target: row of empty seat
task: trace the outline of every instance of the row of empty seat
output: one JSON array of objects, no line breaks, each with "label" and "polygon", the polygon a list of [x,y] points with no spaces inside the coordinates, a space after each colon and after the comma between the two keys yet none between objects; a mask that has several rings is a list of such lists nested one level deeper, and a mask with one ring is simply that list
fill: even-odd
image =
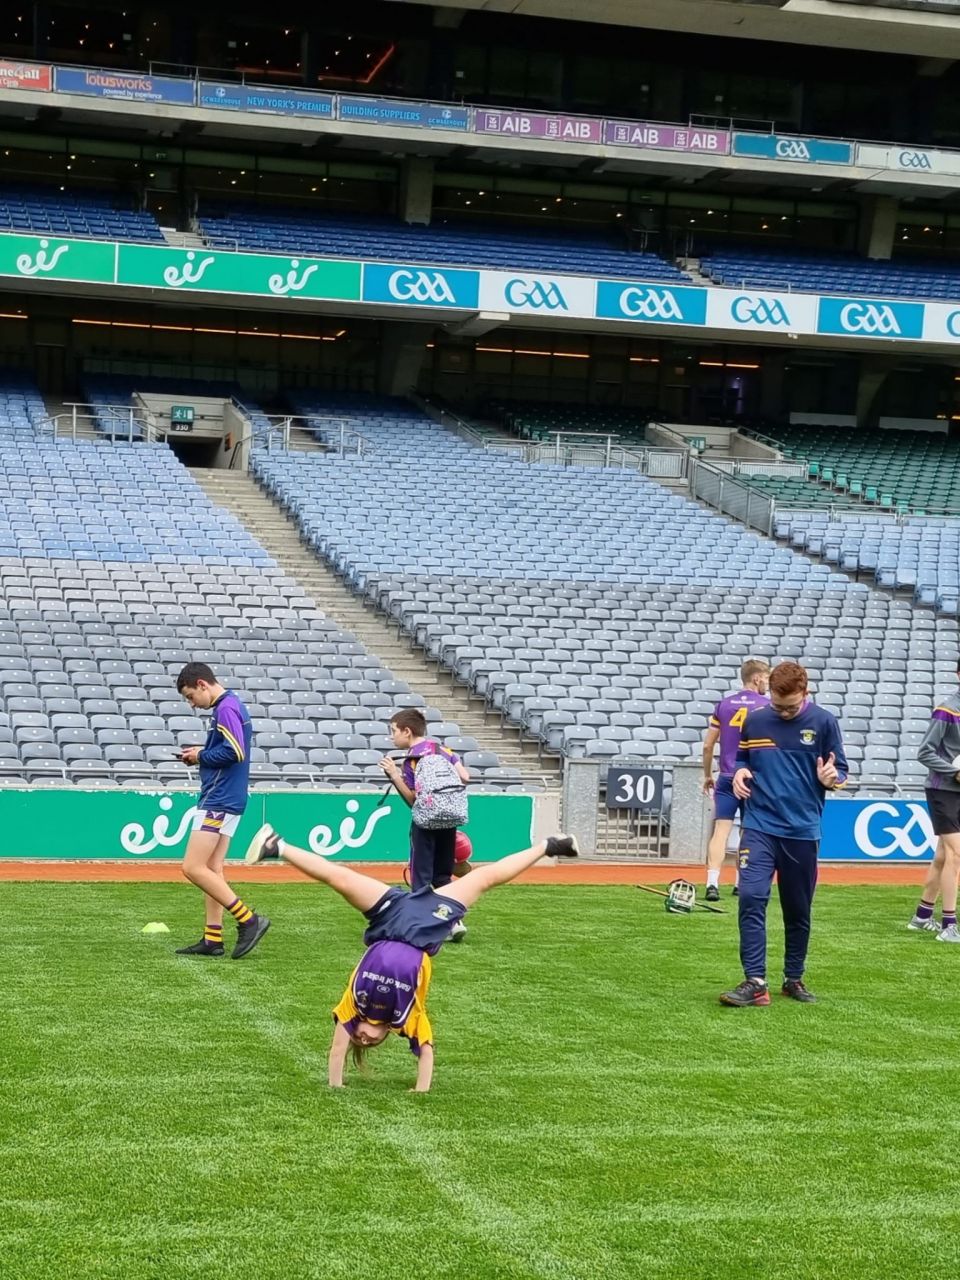
[{"label": "row of empty seat", "polygon": [[890,509],[921,509],[924,514],[960,513],[960,442],[943,432],[890,429],[870,431],[843,426],[795,425],[767,429],[787,458],[806,461],[810,478],[832,495],[850,495]]},{"label": "row of empty seat", "polygon": [[404,263],[450,264],[455,266],[537,270],[565,274],[611,274],[643,279],[690,283],[689,278],[671,263],[651,253],[633,251],[603,236],[559,233],[547,228],[534,231],[440,222],[428,226],[410,225],[391,219],[282,210],[270,205],[209,206],[201,215],[201,228],[210,245],[259,251],[389,260]]},{"label": "row of empty seat", "polygon": [[163,235],[154,217],[148,212],[119,207],[112,196],[106,193],[72,190],[65,193],[56,188],[4,185],[0,186],[0,232],[28,232],[61,236],[154,243],[163,241]]},{"label": "row of empty seat", "polygon": [[759,287],[770,289],[795,289],[802,292],[851,293],[905,298],[960,299],[960,265],[949,261],[935,264],[905,259],[882,260],[861,258],[851,254],[827,254],[815,252],[772,251],[730,246],[703,250],[700,262],[701,272],[716,283],[734,288]]},{"label": "row of empty seat", "polygon": [[[938,693],[953,683],[958,643],[956,622],[886,596],[772,542],[747,532],[641,477],[595,468],[559,468],[491,458],[454,438],[433,423],[366,401],[353,406],[364,430],[377,444],[370,459],[258,452],[253,467],[263,486],[296,517],[304,537],[353,587],[376,603],[433,659],[545,750],[608,759],[694,759],[713,703],[736,685],[739,663],[750,654],[804,661],[818,700],[841,715],[856,772],[864,783],[920,785],[924,771],[915,760],[917,737]],[[403,566],[397,566],[397,535],[382,520],[399,492],[419,492],[426,468],[431,476],[430,503],[417,511],[417,539],[403,547]],[[315,413],[343,413],[345,401],[306,397]]]},{"label": "row of empty seat", "polygon": [[246,699],[254,720],[253,777],[259,786],[378,783],[383,776],[377,762],[390,744],[387,725],[393,709],[422,706],[437,736],[459,749],[482,785],[517,786],[518,770],[506,768],[390,671],[351,636],[326,618],[231,513],[213,506],[192,476],[164,445],[57,442],[38,436],[31,440],[0,440],[0,775],[40,781],[111,785],[149,781],[190,783],[189,771],[175,759],[175,747],[202,740],[205,724],[176,694],[175,677],[186,660],[206,660]]}]

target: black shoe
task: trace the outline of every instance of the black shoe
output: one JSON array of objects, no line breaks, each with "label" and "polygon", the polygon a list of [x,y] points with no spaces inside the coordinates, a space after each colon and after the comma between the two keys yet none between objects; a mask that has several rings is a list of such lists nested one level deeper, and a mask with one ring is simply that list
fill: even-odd
[{"label": "black shoe", "polygon": [[247,922],[238,926],[237,941],[230,958],[236,959],[241,958],[250,952],[258,943],[269,929],[271,922],[267,917],[255,914]]},{"label": "black shoe", "polygon": [[269,824],[264,824],[257,832],[251,841],[244,856],[244,862],[248,865],[254,865],[267,860],[276,860],[280,857],[278,845],[279,837]]},{"label": "black shoe", "polygon": [[770,994],[767,984],[753,979],[745,979],[734,989],[723,993],[720,997],[720,1002],[725,1005],[738,1007],[757,1006],[765,1006],[770,1004]]},{"label": "black shoe", "polygon": [[706,902],[718,902],[720,899],[720,895],[718,887],[714,885],[709,885],[706,890],[705,897]]},{"label": "black shoe", "polygon": [[212,943],[202,939],[196,943],[176,950],[176,954],[181,955],[194,955],[216,957],[222,957],[225,953],[224,946],[220,943]]},{"label": "black shoe", "polygon": [[738,885],[734,885],[732,892],[732,897],[739,897],[739,890]]},{"label": "black shoe", "polygon": [[780,992],[785,996],[800,1002],[809,1003],[816,1002],[816,998],[806,987],[802,979],[785,979]]},{"label": "black shoe", "polygon": [[580,851],[576,837],[572,835],[560,834],[548,837],[545,850],[546,856],[565,858],[574,858],[579,856]]}]

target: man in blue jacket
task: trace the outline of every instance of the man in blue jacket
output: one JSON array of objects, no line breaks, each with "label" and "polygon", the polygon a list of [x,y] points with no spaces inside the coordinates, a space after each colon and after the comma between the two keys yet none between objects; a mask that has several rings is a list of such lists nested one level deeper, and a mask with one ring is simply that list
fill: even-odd
[{"label": "man in blue jacket", "polygon": [[744,722],[733,781],[734,794],[744,802],[739,858],[739,911],[740,957],[745,977],[737,987],[720,995],[721,1003],[734,1006],[769,1005],[770,997],[766,979],[766,912],[775,873],[785,929],[784,995],[802,1002],[813,1002],[815,998],[802,982],[811,928],[811,909],[816,883],[822,811],[826,792],[844,785],[848,771],[838,722],[830,712],[816,706],[809,698],[806,669],[793,662],[782,662],[770,674],[770,705],[748,713]]},{"label": "man in blue jacket", "polygon": [[223,909],[227,909],[237,922],[237,939],[231,958],[241,958],[256,946],[271,924],[268,918],[257,914],[236,895],[223,876],[223,867],[231,839],[238,827],[248,799],[252,728],[249,713],[238,697],[219,683],[210,667],[203,663],[188,663],[177,678],[177,690],[193,708],[211,711],[209,729],[203,747],[185,747],[179,754],[185,764],[199,766],[201,791],[182,868],[184,876],[205,893],[205,926],[203,939],[178,951],[181,955],[223,957]]}]

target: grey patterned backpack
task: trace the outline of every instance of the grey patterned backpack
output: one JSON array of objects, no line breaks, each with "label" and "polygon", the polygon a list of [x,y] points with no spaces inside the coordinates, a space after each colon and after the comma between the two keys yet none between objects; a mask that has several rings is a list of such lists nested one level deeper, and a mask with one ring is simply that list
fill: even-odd
[{"label": "grey patterned backpack", "polygon": [[412,820],[418,827],[428,830],[455,828],[467,822],[467,790],[449,758],[435,745],[433,750],[411,759],[414,768],[415,798],[412,807]]}]

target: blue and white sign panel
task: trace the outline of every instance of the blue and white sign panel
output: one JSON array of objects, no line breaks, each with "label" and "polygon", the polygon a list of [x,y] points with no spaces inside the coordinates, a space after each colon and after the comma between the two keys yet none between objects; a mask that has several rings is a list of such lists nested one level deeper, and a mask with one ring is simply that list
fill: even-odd
[{"label": "blue and white sign panel", "polygon": [[131,101],[167,103],[181,105],[195,105],[195,81],[191,80],[131,72],[59,67],[55,68],[55,88],[57,92]]},{"label": "blue and white sign panel", "polygon": [[419,307],[464,309],[475,311],[479,308],[480,272],[419,266],[400,266],[378,263],[365,263],[363,270],[362,300],[366,302],[394,304]]},{"label": "blue and white sign panel", "polygon": [[432,128],[465,132],[470,128],[470,109],[463,107],[401,99],[382,99],[366,97],[340,95],[338,116],[343,121],[370,122],[410,127]]},{"label": "blue and white sign panel", "polygon": [[837,297],[821,297],[819,307],[817,333],[825,335],[894,339],[922,339],[924,332],[924,304],[888,301],[874,298],[864,299]]},{"label": "blue and white sign panel", "polygon": [[734,133],[731,152],[735,156],[795,163],[852,165],[854,156],[854,144],[846,142],[788,135],[741,133]]},{"label": "blue and white sign panel", "polygon": [[923,336],[925,341],[952,344],[960,343],[960,303],[947,303],[929,302],[924,304],[925,315]]},{"label": "blue and white sign panel", "polygon": [[198,104],[205,108],[291,114],[330,119],[334,113],[334,95],[263,86],[200,81],[198,88]]},{"label": "blue and white sign panel", "polygon": [[480,306],[483,310],[551,316],[569,316],[579,318],[594,318],[597,282],[587,277],[553,276],[543,273],[483,271],[481,275]]},{"label": "blue and white sign panel", "polygon": [[820,856],[823,861],[883,862],[890,863],[931,862],[937,841],[932,828],[926,803],[920,800],[875,799],[829,799],[824,807]]},{"label": "blue and white sign panel", "polygon": [[776,333],[811,333],[816,331],[817,313],[817,299],[812,295],[775,293],[761,290],[729,290],[711,289],[708,295],[706,323],[712,327],[753,332]]},{"label": "blue and white sign panel", "polygon": [[596,318],[653,323],[702,326],[706,324],[708,290],[701,288],[672,287],[660,284],[642,284],[626,281],[599,281],[597,287]]},{"label": "blue and white sign panel", "polygon": [[857,148],[857,162],[860,167],[875,169],[889,169],[915,177],[943,175],[960,176],[960,152],[900,145],[859,144]]}]

